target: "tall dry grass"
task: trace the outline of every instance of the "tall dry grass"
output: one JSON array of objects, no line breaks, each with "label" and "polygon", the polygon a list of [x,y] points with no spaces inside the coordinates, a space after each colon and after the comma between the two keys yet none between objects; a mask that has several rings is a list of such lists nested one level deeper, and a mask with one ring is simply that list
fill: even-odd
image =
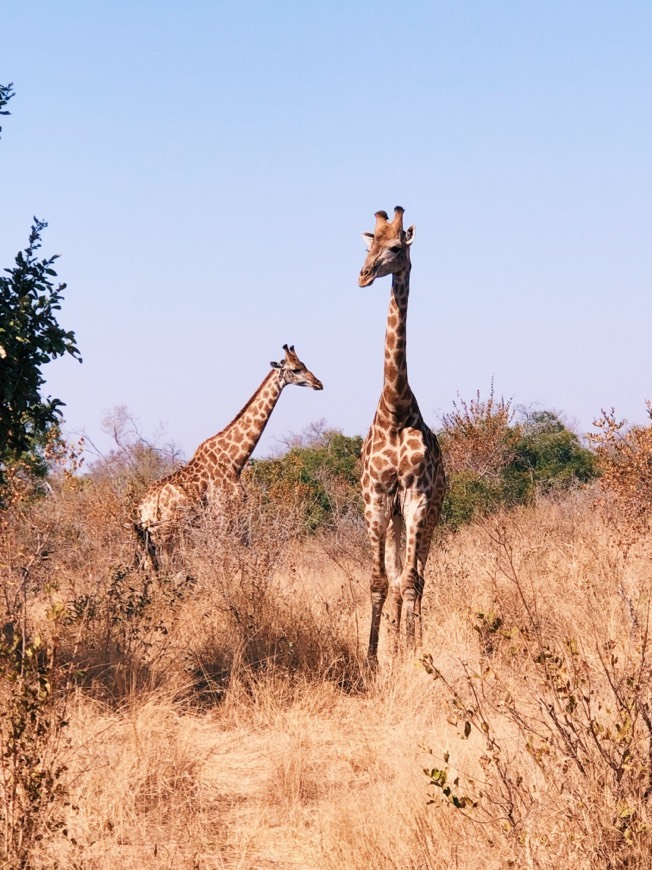
[{"label": "tall dry grass", "polygon": [[[7,515],[2,530],[4,621],[55,653],[68,678],[59,692],[43,688],[40,705],[65,704],[65,719],[52,718],[60,787],[48,796],[58,823],[43,822],[31,842],[27,867],[133,868],[137,867],[258,868],[621,867],[651,867],[648,814],[652,750],[649,628],[651,567],[644,537],[623,551],[590,493],[580,492],[468,526],[435,544],[425,586],[423,660],[389,660],[383,635],[379,673],[371,678],[362,660],[369,620],[369,566],[364,530],[349,517],[321,536],[301,537],[293,512],[267,510],[252,499],[243,515],[233,518],[208,516],[187,532],[172,563],[157,577],[135,559],[129,499],[106,478],[61,480],[52,495]],[[7,827],[7,790],[0,797],[0,813]],[[10,854],[6,866],[22,866]]]}]

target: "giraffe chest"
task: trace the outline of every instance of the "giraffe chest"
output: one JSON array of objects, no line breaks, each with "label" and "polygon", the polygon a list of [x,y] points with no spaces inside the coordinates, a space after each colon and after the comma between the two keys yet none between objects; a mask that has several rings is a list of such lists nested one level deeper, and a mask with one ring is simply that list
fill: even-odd
[{"label": "giraffe chest", "polygon": [[393,431],[371,430],[363,448],[363,468],[362,483],[363,493],[384,493],[390,496],[416,487],[423,488],[434,478],[437,464],[439,460],[439,452],[436,440],[428,428],[424,427],[407,427]]}]

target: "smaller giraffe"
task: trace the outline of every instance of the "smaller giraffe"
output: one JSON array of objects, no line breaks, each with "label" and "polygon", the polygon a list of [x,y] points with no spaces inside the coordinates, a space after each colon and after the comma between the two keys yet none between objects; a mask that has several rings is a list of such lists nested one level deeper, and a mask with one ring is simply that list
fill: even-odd
[{"label": "smaller giraffe", "polygon": [[284,387],[290,384],[320,390],[324,389],[321,381],[309,371],[295,353],[294,346],[283,345],[285,356],[281,362],[270,362],[272,368],[252,397],[227,427],[201,444],[187,464],[153,484],[138,507],[135,529],[145,548],[154,569],[159,570],[161,552],[170,553],[179,527],[194,517],[201,508],[241,501],[243,495],[240,480],[241,473],[258,442]]},{"label": "smaller giraffe", "polygon": [[[445,477],[440,447],[434,434],[425,422],[408,381],[406,350],[406,331],[411,264],[410,251],[415,232],[414,226],[403,229],[403,208],[397,205],[392,221],[384,211],[375,212],[376,225],[373,233],[362,234],[369,249],[358,282],[360,287],[368,287],[378,278],[392,274],[392,285],[385,337],[383,388],[374,418],[362,449],[362,493],[365,505],[364,515],[373,554],[371,586],[372,610],[368,662],[376,666],[381,617],[385,601],[389,595],[389,626],[394,635],[394,653],[397,649],[402,608],[405,612],[407,647],[413,649],[417,645],[421,643],[421,602],[424,586],[424,575],[434,530],[439,520],[445,489]],[[405,531],[405,548],[401,554],[401,542],[403,527]]]}]

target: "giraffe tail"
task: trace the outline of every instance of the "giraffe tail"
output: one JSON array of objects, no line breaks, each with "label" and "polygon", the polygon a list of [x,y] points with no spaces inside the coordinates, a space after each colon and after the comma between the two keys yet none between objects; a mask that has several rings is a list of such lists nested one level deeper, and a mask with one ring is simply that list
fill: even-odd
[{"label": "giraffe tail", "polygon": [[404,523],[402,515],[397,512],[392,515],[386,534],[385,566],[387,574],[391,582],[397,582],[401,575],[403,563],[403,539]]}]

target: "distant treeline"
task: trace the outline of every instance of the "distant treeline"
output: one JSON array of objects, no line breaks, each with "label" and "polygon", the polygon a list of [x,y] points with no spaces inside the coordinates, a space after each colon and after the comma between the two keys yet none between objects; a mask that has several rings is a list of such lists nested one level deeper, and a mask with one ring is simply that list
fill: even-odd
[{"label": "distant treeline", "polygon": [[[597,477],[600,472],[596,454],[582,444],[577,435],[569,429],[554,411],[514,414],[508,401],[491,398],[483,401],[478,395],[471,401],[458,400],[450,414],[444,416],[438,436],[444,455],[448,486],[442,521],[446,526],[455,527],[500,507],[530,503],[537,497],[586,483]],[[363,439],[359,436],[345,436],[338,429],[318,428],[296,439],[281,457],[253,461],[247,476],[249,484],[255,486],[269,503],[292,503],[302,508],[307,528],[313,530],[344,515],[361,517],[362,505],[359,486],[359,460]]]}]

